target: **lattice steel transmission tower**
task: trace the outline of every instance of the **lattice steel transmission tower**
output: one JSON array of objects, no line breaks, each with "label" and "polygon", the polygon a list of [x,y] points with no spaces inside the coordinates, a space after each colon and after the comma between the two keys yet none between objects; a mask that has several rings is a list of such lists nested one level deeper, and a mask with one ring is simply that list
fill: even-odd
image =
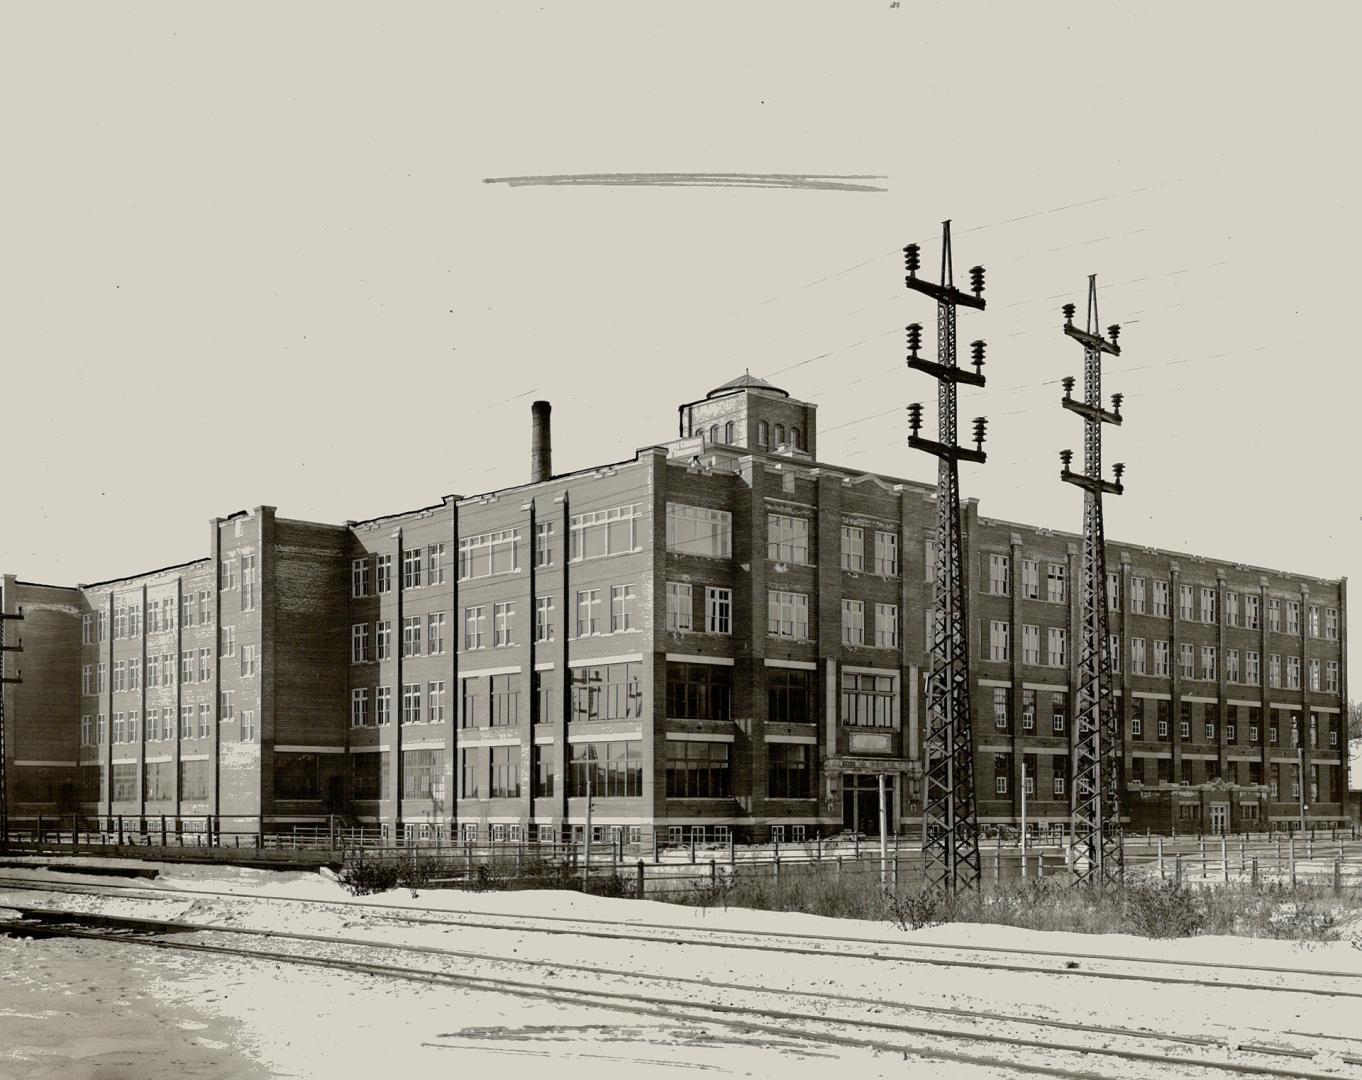
[{"label": "lattice steel transmission tower", "polygon": [[1086,330],[1074,327],[1075,304],[1064,304],[1064,333],[1084,345],[1083,401],[1072,398],[1074,378],[1065,377],[1063,407],[1081,416],[1084,424],[1084,460],[1082,473],[1071,472],[1072,450],[1061,451],[1062,480],[1084,489],[1084,532],[1081,579],[1080,647],[1078,677],[1077,729],[1073,770],[1074,809],[1071,860],[1076,884],[1118,885],[1123,876],[1123,848],[1119,816],[1120,726],[1111,686],[1111,645],[1108,633],[1108,611],[1103,504],[1103,494],[1121,495],[1124,464],[1113,465],[1114,483],[1102,477],[1102,425],[1121,425],[1121,394],[1113,394],[1111,411],[1102,408],[1101,365],[1103,355],[1120,356],[1119,325],[1110,325],[1104,338],[1099,328],[1095,275],[1090,275]]},{"label": "lattice steel transmission tower", "polygon": [[923,839],[924,868],[929,884],[947,894],[978,887],[980,876],[970,696],[968,625],[961,540],[958,462],[984,463],[985,418],[974,419],[974,451],[957,445],[957,383],[983,387],[984,341],[971,344],[973,372],[958,366],[956,344],[956,307],[983,309],[984,268],[977,266],[970,269],[972,296],[954,287],[949,220],[943,223],[941,282],[937,285],[917,278],[921,251],[915,243],[905,247],[906,286],[937,300],[937,361],[920,359],[922,325],[915,323],[907,327],[910,368],[928,373],[938,380],[938,442],[920,438],[922,404],[909,404],[910,446],[938,457],[935,575],[936,594],[931,666],[928,683]]},{"label": "lattice steel transmission tower", "polygon": [[4,613],[4,588],[0,583],[0,851],[7,849],[9,841],[8,818],[9,792],[7,782],[7,774],[10,763],[9,759],[6,724],[7,720],[5,702],[7,685],[17,684],[22,680],[17,676],[8,675],[6,671],[6,656],[21,651],[21,644],[7,645],[5,628],[8,621],[23,619],[22,612]]}]

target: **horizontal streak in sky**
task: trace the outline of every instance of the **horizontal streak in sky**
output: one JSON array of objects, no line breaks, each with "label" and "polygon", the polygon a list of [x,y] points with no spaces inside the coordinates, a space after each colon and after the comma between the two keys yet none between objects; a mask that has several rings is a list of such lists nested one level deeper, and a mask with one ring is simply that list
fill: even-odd
[{"label": "horizontal streak in sky", "polygon": [[885,192],[887,188],[857,181],[884,180],[883,176],[778,174],[666,173],[604,173],[600,174],[573,174],[485,178],[484,183],[517,186],[635,186],[772,188],[869,192]]}]

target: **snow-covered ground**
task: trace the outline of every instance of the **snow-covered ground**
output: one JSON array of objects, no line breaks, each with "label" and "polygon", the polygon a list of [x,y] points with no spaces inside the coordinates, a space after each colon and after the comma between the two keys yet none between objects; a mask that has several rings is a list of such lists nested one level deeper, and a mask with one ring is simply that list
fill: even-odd
[{"label": "snow-covered ground", "polygon": [[[1290,1016],[1273,994],[1087,979],[1071,976],[898,964],[846,956],[791,956],[705,947],[699,931],[693,946],[412,924],[403,915],[448,912],[583,918],[668,925],[683,930],[763,931],[794,935],[836,935],[881,942],[1063,951],[1084,967],[1101,968],[1100,954],[1362,973],[1362,952],[1346,942],[1304,946],[1288,942],[1217,938],[1152,941],[1124,936],[1035,932],[962,923],[906,933],[891,925],[786,913],[698,909],[654,902],[606,899],[569,892],[474,893],[400,890],[356,900],[326,876],[164,863],[156,881],[125,881],[139,889],[188,889],[241,897],[87,900],[0,889],[0,905],[49,906],[332,935],[494,954],[497,960],[469,960],[460,970],[491,977],[626,990],[630,971],[668,978],[653,991],[670,998],[702,993],[687,978],[783,990],[812,990],[899,1002],[1246,1041],[1342,1048],[1324,1036],[1352,1037],[1356,1000],[1290,997]],[[662,1020],[615,1010],[313,970],[265,961],[164,954],[98,943],[0,941],[0,969],[26,970],[24,990],[0,989],[0,1047],[60,1048],[51,1030],[116,1031],[120,1014],[88,1009],[48,985],[115,988],[121,962],[134,989],[119,991],[136,1020],[162,1011],[190,1070],[190,1053],[239,1054],[243,1060],[209,1075],[327,1076],[389,1075],[401,1068],[533,1068],[528,1059],[551,1058],[557,1067],[604,1077],[687,1067],[740,1075],[825,1073],[830,1055],[872,1076],[1006,1075],[996,1070],[902,1060],[868,1051],[739,1034],[725,1025]],[[6,869],[42,881],[99,882],[90,876]],[[121,1073],[34,1072],[15,1076],[117,1076]],[[325,907],[287,903],[284,895],[325,901]],[[40,1014],[17,1023],[8,1013]],[[531,968],[523,959],[563,966]]]}]

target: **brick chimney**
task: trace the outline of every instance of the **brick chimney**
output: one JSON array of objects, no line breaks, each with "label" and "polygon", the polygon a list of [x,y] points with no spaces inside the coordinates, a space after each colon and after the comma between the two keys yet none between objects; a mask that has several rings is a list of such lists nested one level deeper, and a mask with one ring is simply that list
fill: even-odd
[{"label": "brick chimney", "polygon": [[548,480],[552,477],[551,456],[551,430],[550,425],[551,405],[549,401],[540,400],[532,403],[531,483],[535,483]]}]

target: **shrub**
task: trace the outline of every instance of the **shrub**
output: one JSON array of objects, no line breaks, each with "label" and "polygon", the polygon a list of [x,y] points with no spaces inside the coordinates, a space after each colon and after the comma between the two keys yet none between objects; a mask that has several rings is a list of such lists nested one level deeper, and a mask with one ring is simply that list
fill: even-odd
[{"label": "shrub", "polygon": [[399,869],[394,863],[365,859],[361,851],[352,862],[342,868],[338,875],[338,879],[343,887],[353,895],[367,895],[386,891],[399,885]]}]

